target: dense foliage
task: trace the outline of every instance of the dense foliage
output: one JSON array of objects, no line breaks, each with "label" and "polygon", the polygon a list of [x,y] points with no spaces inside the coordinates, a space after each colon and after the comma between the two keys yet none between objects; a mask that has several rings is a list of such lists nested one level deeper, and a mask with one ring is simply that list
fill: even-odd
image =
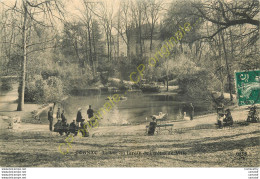
[{"label": "dense foliage", "polygon": [[[25,100],[29,102],[52,102],[63,99],[63,95],[69,95],[74,91],[87,89],[93,87],[105,87],[112,86],[123,90],[141,87],[138,83],[134,86],[124,82],[129,80],[130,73],[137,70],[136,67],[141,64],[147,65],[142,78],[147,84],[161,82],[165,85],[178,85],[181,92],[192,98],[209,99],[212,91],[231,94],[235,93],[234,82],[234,71],[255,69],[260,66],[259,55],[259,19],[256,18],[259,13],[259,4],[258,0],[248,1],[244,0],[238,1],[175,1],[168,3],[158,0],[136,0],[122,1],[118,9],[113,9],[114,4],[100,3],[90,3],[86,0],[82,1],[82,7],[76,12],[63,13],[68,5],[62,1],[50,1],[40,0],[38,5],[34,5],[33,1],[27,1],[16,1],[19,3],[13,5],[13,9],[8,9],[12,4],[7,5],[5,1],[0,5],[2,11],[0,21],[1,26],[0,33],[1,44],[0,49],[0,74],[4,76],[14,75],[19,76],[19,88],[25,87]],[[168,51],[169,55],[159,59],[154,67],[147,66],[150,58],[163,49]],[[178,41],[171,50],[164,47],[171,37],[176,37],[176,33],[183,33]],[[1,89],[10,89],[11,86],[8,81],[3,80]],[[189,23],[192,28],[188,31],[183,32],[184,23]],[[108,80],[111,78],[118,79],[119,81]],[[25,69],[25,73],[21,73],[21,68]],[[20,94],[24,90],[19,90]]]}]

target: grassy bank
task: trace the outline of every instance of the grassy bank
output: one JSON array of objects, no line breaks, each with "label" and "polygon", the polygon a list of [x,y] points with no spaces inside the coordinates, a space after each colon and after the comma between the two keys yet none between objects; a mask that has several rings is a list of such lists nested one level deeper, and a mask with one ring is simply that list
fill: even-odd
[{"label": "grassy bank", "polygon": [[[93,167],[250,167],[259,165],[259,123],[254,123],[247,126],[236,126],[232,128],[217,129],[213,127],[215,122],[215,115],[208,115],[203,117],[197,118],[193,121],[186,121],[174,122],[174,129],[189,129],[170,134],[166,131],[154,136],[145,136],[145,125],[129,126],[110,126],[97,128],[91,131],[91,136],[87,138],[75,137],[72,143],[68,154],[64,155],[58,152],[58,146],[65,141],[66,137],[48,131],[48,125],[25,124],[16,130],[1,130],[0,165],[2,167],[8,166],[13,167]],[[247,114],[245,109],[233,111],[233,118],[239,121],[243,121]],[[202,129],[195,126],[207,125],[212,127]],[[240,153],[242,148],[247,154],[245,158]]]}]

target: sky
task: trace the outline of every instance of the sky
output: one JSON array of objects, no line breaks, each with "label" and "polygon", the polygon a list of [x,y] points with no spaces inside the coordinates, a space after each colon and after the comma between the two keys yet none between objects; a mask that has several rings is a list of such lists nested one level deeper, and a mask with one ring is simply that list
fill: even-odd
[{"label": "sky", "polygon": [[[65,10],[72,14],[73,14],[74,17],[80,16],[80,11],[84,11],[83,0],[67,0],[65,7]],[[101,2],[105,4],[105,6],[106,4],[109,10],[113,10],[115,15],[115,11],[116,13],[119,7],[120,0],[91,0],[87,0],[90,2],[97,3],[97,4]]]}]

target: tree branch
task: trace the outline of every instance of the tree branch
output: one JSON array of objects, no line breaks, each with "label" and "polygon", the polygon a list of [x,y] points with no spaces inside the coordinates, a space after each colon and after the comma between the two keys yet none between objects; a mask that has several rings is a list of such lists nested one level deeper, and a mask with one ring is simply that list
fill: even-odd
[{"label": "tree branch", "polygon": [[[215,24],[226,26],[232,26],[241,24],[245,24],[247,23],[252,25],[259,26],[259,20],[254,20],[256,19],[249,18],[249,16],[248,16],[245,18],[234,20],[227,19],[225,15],[224,16],[225,22],[216,20],[209,17],[205,14],[201,8],[195,5],[194,6],[199,12],[203,18]],[[222,13],[224,13],[223,10]],[[236,14],[238,14],[237,11]],[[239,13],[240,15],[242,14],[240,13]],[[246,16],[245,14],[244,16]]]}]

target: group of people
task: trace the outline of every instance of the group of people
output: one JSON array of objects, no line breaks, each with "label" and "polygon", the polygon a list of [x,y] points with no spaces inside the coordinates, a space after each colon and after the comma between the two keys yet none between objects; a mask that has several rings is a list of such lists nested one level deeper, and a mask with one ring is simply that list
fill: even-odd
[{"label": "group of people", "polygon": [[[60,122],[64,124],[68,123],[67,122],[67,120],[65,116],[65,110],[61,110],[63,111],[61,113],[60,108],[58,108],[56,115],[56,120],[57,118],[58,122]],[[48,112],[49,128],[50,131],[52,131],[54,117],[53,116],[54,114],[53,109],[51,106]]]},{"label": "group of people", "polygon": [[[76,120],[72,120],[74,121],[69,125],[70,128],[82,127],[83,124],[85,120],[82,115],[82,108],[79,108],[77,113]],[[58,120],[56,124],[54,125],[68,126],[67,121],[67,118],[65,116],[65,111],[63,108],[62,113],[59,107],[56,114],[56,119]],[[52,107],[51,106],[48,112],[49,128],[50,131],[54,130],[53,129],[54,112]],[[89,105],[89,109],[87,110],[87,114],[89,119],[93,117],[94,113],[93,109],[91,109],[91,105]]]},{"label": "group of people", "polygon": [[223,112],[222,110],[218,110],[217,113],[217,124],[219,128],[223,128],[223,126],[232,126],[233,124],[233,120],[230,109],[226,109],[224,113]]},{"label": "group of people", "polygon": [[[76,120],[77,126],[82,126],[85,120],[82,116],[82,108],[78,108],[78,110]],[[89,109],[87,111],[88,118],[91,119],[94,115],[94,111],[91,107],[91,105],[89,105]]]},{"label": "group of people", "polygon": [[258,122],[259,120],[257,108],[255,105],[253,105],[249,107],[248,117],[247,118],[247,122]]}]

